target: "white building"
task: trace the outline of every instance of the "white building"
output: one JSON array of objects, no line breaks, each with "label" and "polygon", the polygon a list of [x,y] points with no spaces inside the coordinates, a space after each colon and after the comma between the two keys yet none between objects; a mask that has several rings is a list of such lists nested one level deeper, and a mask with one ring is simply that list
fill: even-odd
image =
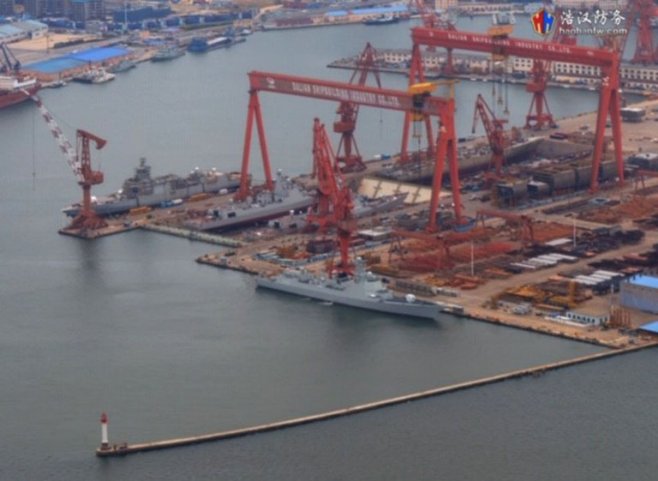
[{"label": "white building", "polygon": [[435,10],[443,11],[447,11],[448,9],[452,9],[457,8],[458,4],[457,0],[435,0],[434,4]]},{"label": "white building", "polygon": [[26,32],[28,38],[38,38],[42,37],[46,35],[48,31],[48,26],[45,24],[37,21],[31,20],[22,21],[13,23],[12,25]]}]

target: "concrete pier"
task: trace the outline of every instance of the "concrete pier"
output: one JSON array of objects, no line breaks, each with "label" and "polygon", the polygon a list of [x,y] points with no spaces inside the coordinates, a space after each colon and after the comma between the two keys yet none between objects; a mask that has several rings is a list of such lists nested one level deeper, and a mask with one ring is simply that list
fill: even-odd
[{"label": "concrete pier", "polygon": [[108,444],[106,447],[102,446],[96,450],[96,455],[100,457],[122,456],[135,453],[179,447],[239,437],[298,426],[302,425],[360,413],[421,399],[437,396],[513,379],[531,376],[535,377],[550,371],[634,352],[658,345],[658,341],[653,343],[584,356],[572,359],[514,371],[507,373],[423,391],[401,396],[313,415],[233,430],[196,436],[171,439],[138,444]]},{"label": "concrete pier", "polygon": [[242,242],[236,240],[228,237],[176,227],[167,226],[158,224],[146,223],[141,226],[142,229],[184,238],[194,241],[198,241],[216,245],[221,245],[231,247],[239,247],[243,245]]}]

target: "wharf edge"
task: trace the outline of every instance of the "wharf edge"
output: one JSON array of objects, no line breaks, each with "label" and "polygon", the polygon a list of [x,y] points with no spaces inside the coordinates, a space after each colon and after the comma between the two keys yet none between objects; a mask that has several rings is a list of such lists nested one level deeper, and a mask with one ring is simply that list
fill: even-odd
[{"label": "wharf edge", "polygon": [[95,453],[99,457],[115,457],[142,452],[188,446],[197,444],[234,438],[288,428],[355,414],[426,398],[438,396],[450,393],[519,378],[531,376],[538,377],[546,372],[638,351],[651,347],[658,347],[658,341],[650,344],[603,352],[528,368],[517,370],[502,374],[423,391],[327,412],[260,425],[215,433],[136,444],[113,444],[104,449],[98,448]]}]

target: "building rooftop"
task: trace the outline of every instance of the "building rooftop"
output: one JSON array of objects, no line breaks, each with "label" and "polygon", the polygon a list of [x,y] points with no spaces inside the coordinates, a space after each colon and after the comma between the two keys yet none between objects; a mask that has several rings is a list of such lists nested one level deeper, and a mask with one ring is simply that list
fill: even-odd
[{"label": "building rooftop", "polygon": [[643,287],[647,287],[655,289],[658,289],[658,277],[656,277],[645,275],[637,275],[627,280],[631,284],[638,285]]},{"label": "building rooftop", "polygon": [[29,31],[44,29],[48,27],[46,24],[33,20],[27,20],[23,21],[16,22],[12,25],[22,30]]},{"label": "building rooftop", "polygon": [[24,30],[18,28],[12,25],[1,25],[0,28],[0,37],[5,36],[9,36],[17,34],[24,32]]},{"label": "building rooftop", "polygon": [[658,320],[641,325],[639,328],[641,330],[653,333],[654,334],[658,334]]}]

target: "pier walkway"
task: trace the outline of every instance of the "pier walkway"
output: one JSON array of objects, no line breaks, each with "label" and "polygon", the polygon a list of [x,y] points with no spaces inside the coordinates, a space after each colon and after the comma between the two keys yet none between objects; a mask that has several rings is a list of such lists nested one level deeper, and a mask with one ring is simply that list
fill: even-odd
[{"label": "pier walkway", "polygon": [[96,450],[96,455],[100,457],[122,456],[141,452],[179,447],[239,437],[298,426],[302,425],[360,413],[412,401],[446,394],[513,379],[532,376],[536,377],[550,371],[612,357],[637,351],[658,345],[658,342],[611,351],[607,351],[563,361],[556,362],[447,386],[350,407],[313,415],[233,430],[196,436],[179,438],[136,444],[109,444],[106,448],[101,447]]}]

